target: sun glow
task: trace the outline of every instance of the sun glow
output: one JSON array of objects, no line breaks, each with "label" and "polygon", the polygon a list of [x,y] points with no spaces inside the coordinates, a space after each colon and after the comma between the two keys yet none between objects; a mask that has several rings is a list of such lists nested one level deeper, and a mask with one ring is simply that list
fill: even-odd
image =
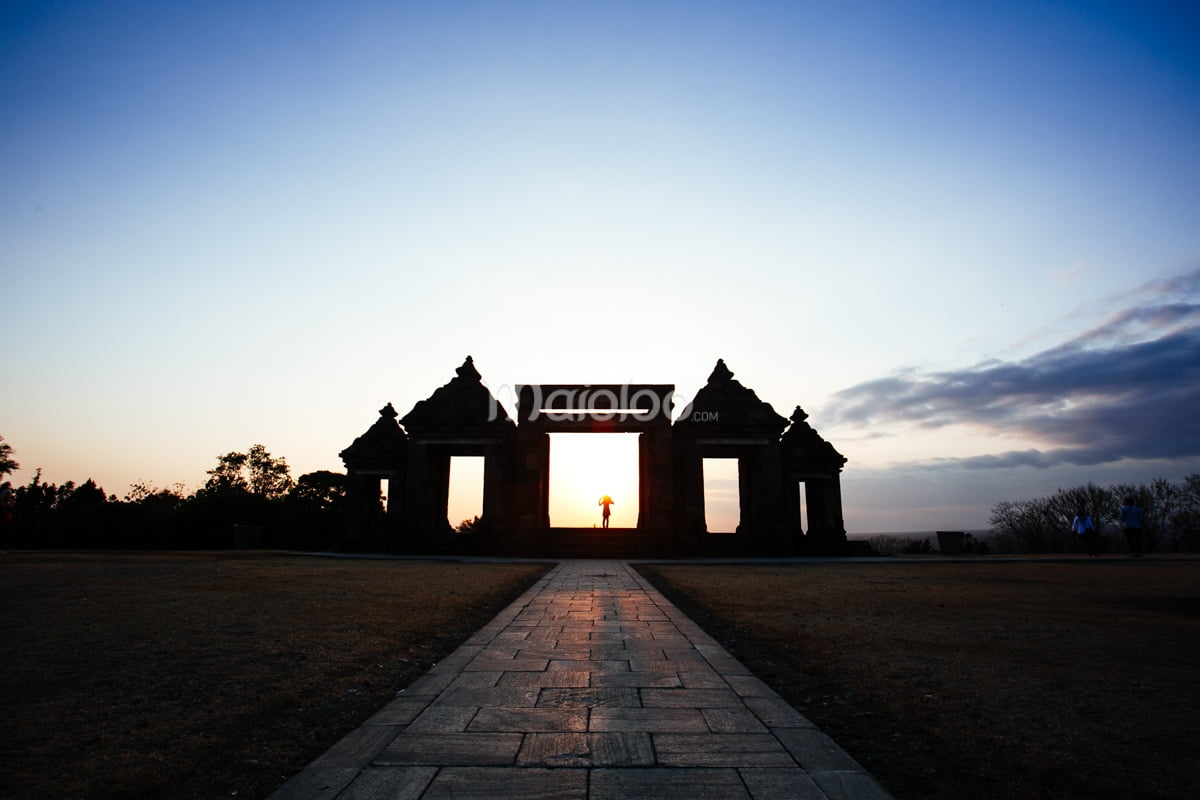
[{"label": "sun glow", "polygon": [[610,527],[636,527],[639,511],[638,434],[597,434],[555,433],[551,436],[550,455],[549,503],[550,525],[556,527],[599,527],[602,522],[600,498],[608,494],[612,499]]}]

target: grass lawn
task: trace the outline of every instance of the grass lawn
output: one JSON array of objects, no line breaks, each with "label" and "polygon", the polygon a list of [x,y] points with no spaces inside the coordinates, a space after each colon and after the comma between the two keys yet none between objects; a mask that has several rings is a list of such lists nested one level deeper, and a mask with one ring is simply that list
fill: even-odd
[{"label": "grass lawn", "polygon": [[818,564],[779,566],[653,566],[643,570],[673,601],[868,768],[899,798],[1083,799],[1196,797],[1200,774],[1200,561],[1102,558],[1036,563],[1015,562]]},{"label": "grass lawn", "polygon": [[259,553],[11,553],[0,558],[0,694],[0,798],[263,798],[375,711],[504,608],[545,571],[547,565],[315,559]]}]

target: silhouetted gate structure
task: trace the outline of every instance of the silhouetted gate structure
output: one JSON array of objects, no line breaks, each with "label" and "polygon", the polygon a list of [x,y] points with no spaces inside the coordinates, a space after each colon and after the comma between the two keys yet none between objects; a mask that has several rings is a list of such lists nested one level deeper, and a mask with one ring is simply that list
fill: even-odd
[{"label": "silhouetted gate structure", "polygon": [[[789,421],[737,380],[721,360],[679,419],[672,424],[674,385],[665,384],[608,385],[574,384],[530,384],[517,387],[517,422],[513,420],[489,391],[469,356],[451,380],[401,418],[389,402],[373,425],[340,454],[347,469],[346,545],[404,552],[473,552],[538,556],[671,556],[721,554],[798,554],[839,553],[847,550],[839,478],[846,459],[805,422],[807,415],[797,406]],[[639,434],[639,514],[636,529],[552,529],[549,517],[550,434],[559,432],[630,433]],[[705,524],[703,459],[737,458],[739,470],[740,524],[732,535],[709,534]],[[484,457],[483,506],[480,521],[470,533],[455,533],[447,517],[451,459],[456,456]],[[388,487],[386,508],[381,500],[383,480]],[[802,529],[805,510],[809,529]]]}]

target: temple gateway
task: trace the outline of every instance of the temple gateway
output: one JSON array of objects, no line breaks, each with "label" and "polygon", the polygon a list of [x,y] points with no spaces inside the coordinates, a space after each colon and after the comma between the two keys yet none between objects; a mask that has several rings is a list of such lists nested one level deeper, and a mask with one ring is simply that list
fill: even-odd
[{"label": "temple gateway", "polygon": [[[736,379],[722,360],[678,419],[673,422],[673,384],[599,385],[538,384],[517,386],[517,420],[513,420],[485,386],[469,356],[453,378],[401,418],[389,402],[371,427],[340,454],[347,471],[346,546],[409,553],[503,554],[536,557],[650,557],[830,554],[847,552],[839,477],[846,459],[810,426],[800,406],[786,419]],[[549,519],[550,432],[637,433],[639,445],[639,513],[636,528],[553,528]],[[709,533],[705,520],[703,459],[737,458],[740,520],[734,533]],[[483,513],[469,531],[454,531],[447,517],[451,459],[456,456],[483,457]],[[386,480],[386,509],[381,491]]]}]

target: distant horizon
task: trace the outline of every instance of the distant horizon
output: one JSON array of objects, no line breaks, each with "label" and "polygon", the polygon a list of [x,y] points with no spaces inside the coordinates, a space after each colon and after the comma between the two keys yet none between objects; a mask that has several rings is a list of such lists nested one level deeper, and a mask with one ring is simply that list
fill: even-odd
[{"label": "distant horizon", "polygon": [[872,538],[880,536],[891,536],[899,538],[913,538],[934,536],[940,532],[960,532],[973,534],[989,533],[994,529],[990,528],[922,530],[896,531],[856,532],[847,531],[847,537],[851,539],[859,539]]}]

